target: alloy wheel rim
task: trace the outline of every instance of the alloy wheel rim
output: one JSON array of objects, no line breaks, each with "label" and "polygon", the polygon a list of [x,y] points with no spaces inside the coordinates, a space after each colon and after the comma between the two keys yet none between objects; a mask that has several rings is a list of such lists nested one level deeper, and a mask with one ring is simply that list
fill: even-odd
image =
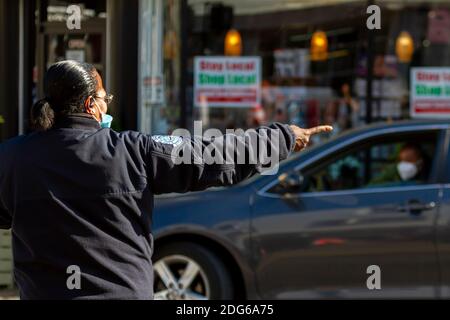
[{"label": "alloy wheel rim", "polygon": [[158,260],[154,265],[155,276],[154,297],[155,300],[206,300],[210,299],[210,284],[205,272],[197,262],[187,256],[181,255],[169,255]]}]

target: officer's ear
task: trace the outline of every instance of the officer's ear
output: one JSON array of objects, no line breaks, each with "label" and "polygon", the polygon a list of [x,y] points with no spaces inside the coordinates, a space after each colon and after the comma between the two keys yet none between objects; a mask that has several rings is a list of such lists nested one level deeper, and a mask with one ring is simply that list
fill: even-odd
[{"label": "officer's ear", "polygon": [[88,114],[95,115],[95,111],[93,107],[94,107],[94,98],[91,96],[89,96],[85,101],[84,105],[85,109],[85,110]]}]

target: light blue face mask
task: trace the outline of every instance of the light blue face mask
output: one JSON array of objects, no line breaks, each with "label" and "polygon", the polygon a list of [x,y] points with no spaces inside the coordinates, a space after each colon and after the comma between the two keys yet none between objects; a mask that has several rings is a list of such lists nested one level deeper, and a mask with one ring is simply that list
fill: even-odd
[{"label": "light blue face mask", "polygon": [[113,117],[110,115],[106,114],[102,114],[102,120],[100,124],[102,128],[111,128],[111,124],[113,120]]},{"label": "light blue face mask", "polygon": [[[101,113],[100,108],[99,111],[102,115],[102,121],[100,123],[101,128],[111,128],[111,124],[113,120],[113,117],[110,115]],[[96,102],[95,103],[98,108],[99,108]]]}]

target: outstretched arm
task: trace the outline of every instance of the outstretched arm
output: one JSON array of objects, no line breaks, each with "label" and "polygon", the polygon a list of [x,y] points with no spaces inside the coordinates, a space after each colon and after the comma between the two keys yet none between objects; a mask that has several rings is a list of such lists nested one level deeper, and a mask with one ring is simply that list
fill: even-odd
[{"label": "outstretched arm", "polygon": [[272,125],[251,130],[239,135],[235,134],[229,134],[209,139],[198,137],[189,138],[171,137],[175,143],[166,143],[153,139],[149,140],[148,151],[149,157],[148,162],[152,187],[155,194],[178,192],[198,191],[215,186],[223,186],[235,184],[249,178],[255,174],[271,168],[288,157],[292,151],[299,151],[307,146],[312,135],[332,130],[331,126],[322,126],[310,129],[304,129],[294,126],[290,126],[278,123]]}]

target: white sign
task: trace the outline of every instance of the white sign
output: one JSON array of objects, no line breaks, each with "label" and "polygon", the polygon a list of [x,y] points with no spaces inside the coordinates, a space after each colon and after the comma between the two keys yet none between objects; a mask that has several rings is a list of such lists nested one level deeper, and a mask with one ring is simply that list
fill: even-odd
[{"label": "white sign", "polygon": [[85,62],[85,53],[84,49],[80,49],[82,50],[67,50],[66,53],[66,60],[72,60],[83,63]]},{"label": "white sign", "polygon": [[146,103],[147,102],[151,104],[155,104],[163,105],[165,101],[165,98],[164,93],[165,95],[164,86],[164,80],[162,75],[158,76],[152,77],[146,77],[143,79],[143,83],[145,90],[144,89]]},{"label": "white sign", "polygon": [[450,68],[432,67],[423,67],[419,68],[412,68],[411,73],[410,103],[411,107],[411,117],[416,118],[450,118]]},{"label": "white sign", "polygon": [[195,57],[194,88],[194,104],[198,107],[251,107],[260,104],[261,90],[261,59],[258,57]]},{"label": "white sign", "polygon": [[309,49],[279,49],[274,51],[275,67],[276,75],[280,77],[290,78],[301,77],[308,77],[310,74],[310,66]]}]

